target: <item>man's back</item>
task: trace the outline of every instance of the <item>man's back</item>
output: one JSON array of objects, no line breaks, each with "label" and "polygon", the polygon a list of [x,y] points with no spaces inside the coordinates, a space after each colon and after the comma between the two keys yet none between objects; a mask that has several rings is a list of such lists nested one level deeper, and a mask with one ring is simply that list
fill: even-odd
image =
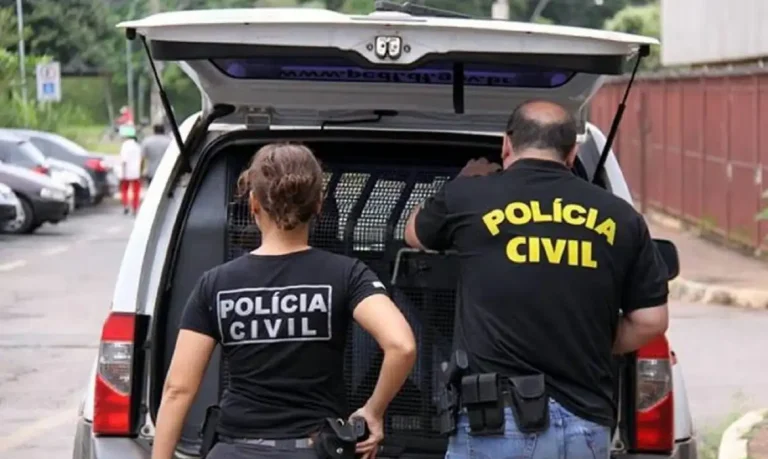
[{"label": "man's back", "polygon": [[[633,265],[643,247],[638,246],[644,239],[639,236],[647,229],[641,217],[629,204],[573,175],[561,162],[523,158],[503,172],[484,177],[460,178],[448,184],[434,199],[445,201],[447,219],[443,233],[451,240],[421,241],[431,248],[456,249],[460,254],[461,277],[455,346],[468,352],[472,373],[498,373],[509,376],[542,373],[546,375],[548,391],[552,397],[575,414],[603,425],[611,425],[613,421],[611,351],[619,318],[619,307],[631,308],[634,289],[656,281],[643,282],[643,273],[632,273]],[[430,214],[422,209],[416,226],[430,226]],[[637,275],[637,284],[625,284],[626,278]],[[428,229],[418,234],[431,234]]]},{"label": "man's back", "polygon": [[154,134],[147,137],[142,143],[142,154],[146,160],[147,174],[150,178],[154,176],[156,170],[171,140],[168,136],[160,134]]}]

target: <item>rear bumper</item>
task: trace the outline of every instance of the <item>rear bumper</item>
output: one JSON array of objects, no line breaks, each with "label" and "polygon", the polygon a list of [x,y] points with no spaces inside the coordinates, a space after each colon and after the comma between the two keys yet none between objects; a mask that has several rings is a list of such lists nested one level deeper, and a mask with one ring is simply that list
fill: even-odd
[{"label": "rear bumper", "polygon": [[38,222],[49,222],[54,223],[65,220],[70,210],[70,204],[66,201],[37,200],[33,204],[35,219]]},{"label": "rear bumper", "polygon": [[669,456],[664,455],[644,454],[632,454],[634,453],[618,454],[612,455],[612,459],[667,459],[665,458],[674,459],[698,459],[697,444],[695,438],[689,438],[689,439],[676,442],[675,452]]},{"label": "rear bumper", "polygon": [[77,429],[75,437],[72,458],[75,459],[149,459],[151,456],[151,450],[148,445],[144,445],[139,441],[133,438],[101,437],[94,437],[92,434],[92,424],[80,417],[77,425]]}]

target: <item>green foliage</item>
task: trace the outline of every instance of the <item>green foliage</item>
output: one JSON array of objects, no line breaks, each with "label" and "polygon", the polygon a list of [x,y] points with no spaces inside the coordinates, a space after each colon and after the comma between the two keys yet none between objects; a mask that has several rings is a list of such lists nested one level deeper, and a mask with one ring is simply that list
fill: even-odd
[{"label": "green foliage", "polygon": [[[634,6],[630,5],[616,13],[613,17],[605,22],[604,29],[660,38],[660,7],[658,1],[640,6]],[[643,59],[641,67],[646,70],[652,70],[660,67],[660,46],[652,46],[650,55]]]}]

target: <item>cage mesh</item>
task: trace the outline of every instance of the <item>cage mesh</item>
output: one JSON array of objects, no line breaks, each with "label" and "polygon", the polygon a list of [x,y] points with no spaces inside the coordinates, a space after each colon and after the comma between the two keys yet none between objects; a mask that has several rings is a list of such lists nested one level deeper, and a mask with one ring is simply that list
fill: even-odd
[{"label": "cage mesh", "polygon": [[[385,431],[390,442],[406,436],[426,440],[439,438],[434,422],[437,371],[440,363],[450,356],[454,309],[457,268],[449,255],[411,254],[404,256],[395,286],[391,285],[395,258],[399,249],[404,247],[403,238],[406,222],[410,209],[435,192],[458,171],[412,167],[326,166],[324,181],[326,195],[321,216],[314,221],[311,230],[311,244],[316,247],[359,258],[366,262],[388,286],[392,297],[411,325],[417,338],[419,353],[418,361],[406,384],[390,406],[385,421]],[[362,407],[374,388],[383,356],[374,340],[354,323],[349,332],[345,360],[345,377],[350,408]],[[260,236],[248,213],[247,201],[235,196],[233,183],[228,214],[228,260],[255,249],[260,243]],[[228,383],[228,375],[223,365],[222,388]]]}]

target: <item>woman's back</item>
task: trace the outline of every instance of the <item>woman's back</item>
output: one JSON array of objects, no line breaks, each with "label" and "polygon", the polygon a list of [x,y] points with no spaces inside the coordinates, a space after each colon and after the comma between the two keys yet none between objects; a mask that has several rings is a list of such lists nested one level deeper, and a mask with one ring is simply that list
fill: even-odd
[{"label": "woman's back", "polygon": [[319,418],[348,416],[343,375],[343,358],[347,332],[352,316],[352,307],[371,294],[384,292],[383,286],[368,268],[357,260],[316,249],[309,249],[281,255],[245,255],[205,273],[193,295],[182,319],[182,327],[211,336],[222,345],[222,355],[230,374],[220,404],[222,413],[219,431],[226,436],[250,438],[300,438],[316,430]]}]

